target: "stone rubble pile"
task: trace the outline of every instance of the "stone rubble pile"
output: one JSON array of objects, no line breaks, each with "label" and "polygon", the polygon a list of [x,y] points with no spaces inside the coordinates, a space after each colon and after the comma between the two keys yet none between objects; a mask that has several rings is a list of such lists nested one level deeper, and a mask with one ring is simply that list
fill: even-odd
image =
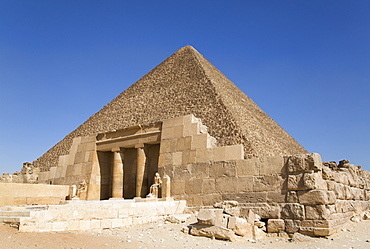
[{"label": "stone rubble pile", "polygon": [[183,232],[196,236],[201,236],[232,241],[236,241],[240,236],[247,240],[253,241],[262,238],[266,229],[265,227],[265,223],[260,221],[260,217],[252,211],[248,212],[247,217],[243,218],[239,217],[240,213],[240,209],[237,201],[224,201],[214,205],[214,208],[206,208],[199,211],[197,218],[198,222],[183,228]]},{"label": "stone rubble pile", "polygon": [[17,171],[12,174],[6,173],[2,173],[4,174],[0,176],[0,184],[1,182],[8,183],[37,183],[38,181],[38,175],[41,169],[34,167],[33,163],[25,162],[20,172]]}]

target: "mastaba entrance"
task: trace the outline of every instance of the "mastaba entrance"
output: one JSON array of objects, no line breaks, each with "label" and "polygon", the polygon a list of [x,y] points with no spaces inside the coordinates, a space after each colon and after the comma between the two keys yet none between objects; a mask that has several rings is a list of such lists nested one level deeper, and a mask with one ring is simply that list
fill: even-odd
[{"label": "mastaba entrance", "polygon": [[[289,233],[299,232],[317,236],[325,236],[333,233],[352,217],[369,209],[370,189],[370,173],[348,161],[323,163],[319,154],[308,152],[227,78],[190,45],[179,50],[132,85],[39,158],[32,164],[39,169],[38,182],[59,185],[79,186],[79,198],[83,200],[93,200],[145,198],[155,195],[164,199],[186,200],[188,206],[196,208],[213,205],[217,202],[232,200],[240,203],[242,215],[252,210],[270,223],[277,231],[284,230]],[[161,184],[161,191],[154,189]]]}]

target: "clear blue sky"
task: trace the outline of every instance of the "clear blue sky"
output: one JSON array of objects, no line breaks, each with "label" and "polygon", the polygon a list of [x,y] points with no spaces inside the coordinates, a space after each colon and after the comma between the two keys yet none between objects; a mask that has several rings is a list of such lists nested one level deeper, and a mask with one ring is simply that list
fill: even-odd
[{"label": "clear blue sky", "polygon": [[113,1],[0,0],[0,172],[13,172],[21,168],[23,162],[35,160],[120,93],[181,47],[189,44],[193,46],[259,105],[269,115],[310,152],[319,152],[326,161],[348,159],[353,163],[370,171],[370,1],[351,0],[345,1],[335,0],[245,1]]}]

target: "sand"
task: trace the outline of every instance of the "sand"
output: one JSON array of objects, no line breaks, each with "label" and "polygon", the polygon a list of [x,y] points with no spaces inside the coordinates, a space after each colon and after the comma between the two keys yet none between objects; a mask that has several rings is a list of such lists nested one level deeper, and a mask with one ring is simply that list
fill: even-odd
[{"label": "sand", "polygon": [[247,249],[252,248],[276,248],[274,249],[306,248],[370,248],[370,220],[366,220],[358,223],[349,222],[340,232],[325,238],[313,238],[307,237],[309,241],[303,242],[292,242],[287,238],[278,237],[277,234],[267,235],[261,240],[254,242],[231,242],[219,240],[213,240],[209,238],[192,236],[181,232],[182,227],[195,221],[195,216],[186,223],[184,224],[174,224],[162,221],[154,223],[118,229],[109,229],[98,232],[64,232],[42,233],[21,233],[16,229],[4,224],[0,224],[0,248],[14,249],[17,248],[51,248],[55,249],[100,248],[175,248],[239,248]]}]

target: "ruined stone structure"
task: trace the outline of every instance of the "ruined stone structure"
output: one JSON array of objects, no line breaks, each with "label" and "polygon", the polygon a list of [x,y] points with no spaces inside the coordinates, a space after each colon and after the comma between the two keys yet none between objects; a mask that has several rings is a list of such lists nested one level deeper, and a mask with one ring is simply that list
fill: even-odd
[{"label": "ruined stone structure", "polygon": [[216,202],[238,201],[241,219],[252,211],[260,216],[270,232],[285,231],[289,233],[299,232],[308,235],[325,236],[333,233],[354,216],[369,209],[370,189],[370,173],[343,160],[339,165],[333,162],[323,164],[319,154],[309,153],[220,72],[192,47],[188,46],[178,51],[130,87],[33,163],[41,171],[38,176],[39,183],[73,186],[69,198],[78,198],[82,200],[106,200],[139,199],[158,195],[163,200],[187,200],[187,205],[196,209],[213,206]]},{"label": "ruined stone structure", "polygon": [[36,167],[31,163],[27,162],[25,162],[22,167],[21,172],[15,172],[12,174],[6,173],[2,173],[4,174],[0,176],[0,182],[7,183],[37,183],[38,181],[38,175],[40,171],[40,169]]}]

